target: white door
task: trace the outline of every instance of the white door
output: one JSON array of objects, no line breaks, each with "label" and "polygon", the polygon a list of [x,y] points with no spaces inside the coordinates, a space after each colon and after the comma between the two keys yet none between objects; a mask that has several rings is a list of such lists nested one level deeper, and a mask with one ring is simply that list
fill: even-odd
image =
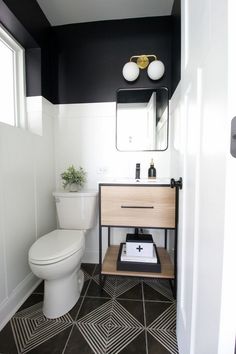
[{"label": "white door", "polygon": [[[222,283],[221,312],[219,332],[219,341],[218,354],[226,354],[236,352],[235,344],[236,326],[236,303],[231,299],[236,299],[236,287],[234,279],[235,279],[236,263],[235,261],[236,257],[235,253],[236,247],[236,158],[229,154],[230,144],[228,139],[228,143],[226,157],[226,172],[225,195],[225,222],[224,243],[223,260]],[[235,0],[229,0],[228,3],[228,65],[228,121],[227,132],[229,132],[228,137],[235,133],[231,130],[231,123],[233,118],[236,117],[236,39],[236,23],[235,18],[236,8],[236,4]]]},{"label": "white door", "polygon": [[180,354],[233,354],[235,330],[235,291],[234,286],[236,223],[236,159],[230,155],[230,120],[236,113],[235,43],[236,33],[233,19],[235,12],[233,0],[224,1],[220,0],[184,0],[182,4],[182,69],[181,82],[172,99],[171,108],[172,140],[172,177],[183,176],[183,189],[180,196],[180,212],[178,266],[177,332]]}]

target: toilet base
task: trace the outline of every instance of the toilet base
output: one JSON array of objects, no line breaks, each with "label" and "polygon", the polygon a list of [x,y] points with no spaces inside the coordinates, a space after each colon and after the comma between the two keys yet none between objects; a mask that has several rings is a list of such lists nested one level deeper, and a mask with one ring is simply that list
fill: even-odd
[{"label": "toilet base", "polygon": [[73,273],[66,277],[55,280],[44,281],[44,295],[43,312],[45,316],[50,319],[57,318],[66,314],[70,310],[71,310],[78,300],[84,283],[84,275],[82,270],[77,270],[73,272]]}]

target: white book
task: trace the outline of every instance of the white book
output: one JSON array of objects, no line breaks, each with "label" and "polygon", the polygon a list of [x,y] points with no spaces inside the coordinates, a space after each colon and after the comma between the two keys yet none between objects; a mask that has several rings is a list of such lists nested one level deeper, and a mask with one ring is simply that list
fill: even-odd
[{"label": "white book", "polygon": [[134,262],[152,263],[157,263],[157,258],[156,253],[154,247],[153,248],[153,255],[152,257],[134,256],[127,256],[126,253],[126,244],[123,244],[121,255],[121,261]]}]

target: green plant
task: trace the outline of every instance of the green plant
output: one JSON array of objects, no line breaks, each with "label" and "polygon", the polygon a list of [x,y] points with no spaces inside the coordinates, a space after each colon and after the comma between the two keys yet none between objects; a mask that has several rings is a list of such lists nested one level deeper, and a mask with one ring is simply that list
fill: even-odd
[{"label": "green plant", "polygon": [[82,167],[79,168],[79,170],[76,170],[74,166],[72,164],[66,171],[61,174],[61,177],[63,181],[63,186],[65,189],[67,185],[76,184],[82,187],[86,181],[86,173]]}]

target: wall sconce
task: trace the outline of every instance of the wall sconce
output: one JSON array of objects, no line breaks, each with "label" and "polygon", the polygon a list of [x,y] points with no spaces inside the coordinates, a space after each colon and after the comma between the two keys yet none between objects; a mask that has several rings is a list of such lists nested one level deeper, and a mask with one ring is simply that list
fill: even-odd
[{"label": "wall sconce", "polygon": [[[138,56],[133,56],[131,57],[129,62],[124,65],[122,73],[123,73],[124,78],[128,81],[134,81],[138,78],[140,70],[140,69],[144,69],[147,68],[147,73],[150,79],[154,80],[158,80],[163,76],[165,69],[164,64],[159,60],[156,59],[158,58],[154,55],[136,55]],[[150,62],[150,58],[154,60]]]}]

